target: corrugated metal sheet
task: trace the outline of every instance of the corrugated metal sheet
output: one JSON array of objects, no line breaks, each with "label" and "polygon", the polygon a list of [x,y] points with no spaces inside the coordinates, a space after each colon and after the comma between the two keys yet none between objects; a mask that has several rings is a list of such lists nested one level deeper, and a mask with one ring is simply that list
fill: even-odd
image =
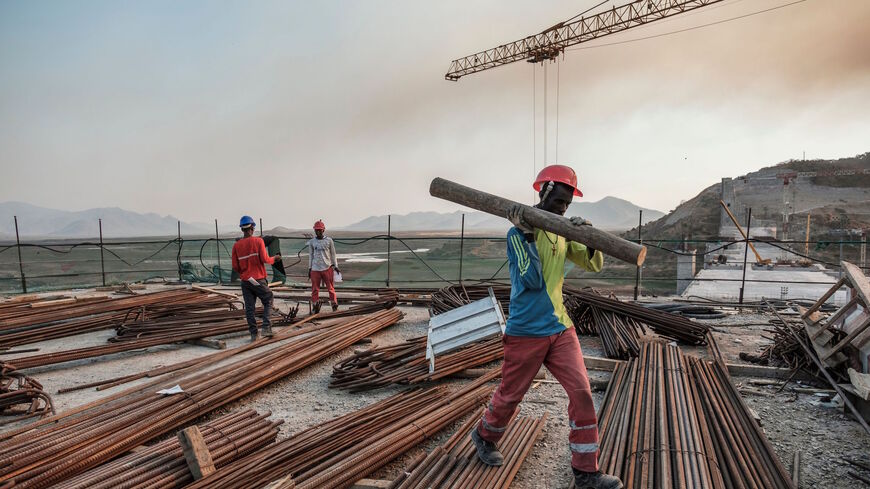
[{"label": "corrugated metal sheet", "polygon": [[430,373],[434,372],[436,355],[454,350],[471,343],[496,335],[504,334],[505,318],[498,301],[490,287],[488,297],[430,318],[429,324],[426,356],[430,364]]}]

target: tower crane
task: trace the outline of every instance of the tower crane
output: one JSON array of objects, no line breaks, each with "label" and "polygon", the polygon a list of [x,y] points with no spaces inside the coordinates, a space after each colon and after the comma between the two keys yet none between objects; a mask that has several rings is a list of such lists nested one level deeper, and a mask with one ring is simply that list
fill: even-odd
[{"label": "tower crane", "polygon": [[519,61],[538,62],[556,59],[568,47],[593,40],[720,2],[724,0],[637,0],[599,13],[573,21],[561,22],[539,33],[514,42],[509,43],[454,60],[445,76],[445,80],[456,81],[463,76]]}]

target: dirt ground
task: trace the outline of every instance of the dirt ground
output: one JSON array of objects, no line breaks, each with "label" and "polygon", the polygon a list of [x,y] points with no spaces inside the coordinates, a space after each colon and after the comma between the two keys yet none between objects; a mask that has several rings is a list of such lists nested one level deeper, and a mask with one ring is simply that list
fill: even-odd
[{"label": "dirt ground", "polygon": [[[801,487],[836,488],[865,487],[845,473],[852,469],[840,458],[844,456],[866,460],[870,451],[870,438],[842,409],[823,407],[815,396],[784,391],[777,394],[773,388],[752,386],[771,395],[743,395],[747,403],[760,416],[764,431],[788,470],[795,450],[802,451]],[[328,388],[332,366],[350,355],[355,349],[394,344],[426,333],[429,312],[423,308],[401,307],[405,317],[400,323],[372,337],[373,345],[357,345],[211,413],[204,420],[243,407],[272,412],[272,417],[284,420],[279,437],[284,437],[310,426],[365,406],[399,391],[396,387],[354,394]],[[134,384],[128,384],[105,391],[89,389],[56,395],[58,389],[128,374],[212,353],[210,348],[188,345],[170,345],[35,369],[27,373],[38,379],[52,396],[58,410],[63,411],[129,387]],[[542,383],[528,393],[520,407],[522,415],[538,415],[547,411],[549,417],[543,433],[518,473],[512,487],[519,489],[568,487],[570,479],[570,455],[567,445],[567,396],[558,384]],[[716,338],[728,362],[738,363],[737,356],[740,351],[754,352],[767,341],[761,335],[769,316],[746,313],[711,322],[717,327]],[[103,331],[29,345],[40,348],[41,353],[101,344],[114,332]],[[374,474],[371,478],[390,479],[398,475],[415,455],[442,442],[458,428],[458,423]],[[596,337],[581,337],[581,345],[586,356],[604,356]],[[229,348],[246,342],[244,335],[226,339]],[[607,379],[609,373],[589,372],[594,379]],[[602,402],[604,392],[594,392],[596,407]],[[749,379],[734,377],[734,383],[745,384]],[[451,379],[444,382],[458,384],[469,380]],[[17,426],[13,424],[0,428],[4,430]],[[3,359],[14,359],[15,355],[6,355]],[[760,324],[756,326],[740,326],[744,324]]]}]

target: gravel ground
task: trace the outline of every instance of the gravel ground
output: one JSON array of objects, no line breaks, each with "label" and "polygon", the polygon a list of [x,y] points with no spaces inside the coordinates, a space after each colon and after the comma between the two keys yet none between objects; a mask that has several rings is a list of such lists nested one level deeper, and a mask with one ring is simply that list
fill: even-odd
[{"label": "gravel ground", "polygon": [[[765,431],[785,466],[790,469],[794,450],[802,451],[802,487],[836,488],[865,487],[845,473],[851,470],[840,457],[867,459],[870,437],[840,409],[822,407],[812,395],[787,392],[775,393],[775,389],[753,386],[770,392],[771,396],[745,395],[746,403],[758,413]],[[273,418],[284,419],[279,437],[284,437],[312,425],[352,411],[398,392],[398,387],[363,393],[352,394],[327,388],[333,365],[350,355],[354,349],[393,344],[425,333],[429,314],[424,308],[401,307],[405,317],[400,323],[372,337],[373,344],[352,347],[210,414],[204,420],[244,407],[271,412]],[[57,389],[136,372],[212,353],[209,348],[187,345],[172,345],[35,369],[28,373],[38,379],[51,394],[58,410],[63,411],[126,388],[132,383],[105,391],[91,389],[56,395]],[[522,415],[538,416],[547,411],[549,417],[543,433],[518,473],[512,487],[519,489],[568,487],[570,479],[570,454],[567,447],[567,396],[559,384],[542,383],[530,390],[520,407]],[[746,313],[712,321],[717,327],[716,337],[727,361],[736,363],[739,351],[755,352],[768,341],[761,337],[764,326],[733,326],[750,323],[766,323],[768,316]],[[103,343],[114,332],[104,331],[35,344],[42,353]],[[398,475],[415,455],[442,442],[458,428],[458,423],[374,474],[373,478],[389,479]],[[599,340],[594,337],[582,337],[581,344],[585,355],[602,356]],[[239,336],[227,340],[229,348],[242,344],[247,338]],[[591,377],[605,379],[609,374],[590,371]],[[603,399],[603,392],[595,392],[596,408]],[[456,386],[469,380],[454,379],[445,381]],[[735,383],[741,384],[749,379],[734,378]],[[704,354],[703,349],[692,349],[695,353]]]}]

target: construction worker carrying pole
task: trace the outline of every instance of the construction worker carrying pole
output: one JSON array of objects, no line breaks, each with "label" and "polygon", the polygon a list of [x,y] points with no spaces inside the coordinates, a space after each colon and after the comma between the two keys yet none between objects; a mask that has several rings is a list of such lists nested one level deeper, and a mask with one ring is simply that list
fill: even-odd
[{"label": "construction worker carrying pole", "polygon": [[[502,465],[504,459],[496,447],[515,411],[542,365],[546,366],[567,392],[569,399],[568,411],[570,428],[569,441],[572,458],[571,464],[577,489],[618,489],[624,487],[617,477],[601,473],[598,464],[598,437],[597,418],[588,377],[577,335],[563,303],[562,292],[565,258],[588,271],[599,272],[603,265],[603,254],[580,243],[566,241],[564,237],[530,226],[523,217],[523,206],[516,204],[509,211],[509,219],[514,225],[506,235],[511,284],[510,309],[503,340],[504,357],[501,382],[481,420],[471,434],[479,459],[489,465]],[[564,215],[574,196],[582,196],[574,170],[564,165],[550,165],[541,170],[532,188],[539,192],[540,202],[535,207],[554,214]],[[571,223],[578,226],[591,224],[580,217],[571,217]]]},{"label": "construction worker carrying pole", "polygon": [[338,307],[336,292],[334,286],[334,273],[341,273],[338,267],[335,247],[332,238],[325,236],[325,225],[321,219],[314,224],[315,238],[308,240],[309,254],[309,277],[311,281],[312,293],[311,297],[312,307],[312,313],[320,313],[319,291],[321,282],[326,285],[332,310],[336,311]]},{"label": "construction worker carrying pole", "polygon": [[258,297],[263,305],[262,332],[264,337],[272,337],[270,315],[273,302],[273,294],[268,285],[266,271],[264,264],[273,264],[281,259],[281,255],[269,256],[262,238],[254,235],[255,222],[251,216],[243,216],[240,221],[240,228],[245,236],[234,244],[232,250],[232,269],[238,273],[241,279],[241,286],[245,308],[245,313],[252,342],[257,340],[258,333],[255,315],[256,301]]}]

